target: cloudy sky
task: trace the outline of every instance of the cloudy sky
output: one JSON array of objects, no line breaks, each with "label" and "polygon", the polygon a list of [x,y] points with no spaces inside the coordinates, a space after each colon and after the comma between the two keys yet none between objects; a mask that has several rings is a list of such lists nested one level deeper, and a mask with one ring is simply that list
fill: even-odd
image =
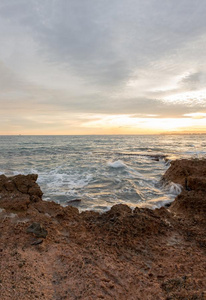
[{"label": "cloudy sky", "polygon": [[206,0],[198,0],[84,0],[0,0],[0,134],[132,134],[172,132],[206,132]]}]

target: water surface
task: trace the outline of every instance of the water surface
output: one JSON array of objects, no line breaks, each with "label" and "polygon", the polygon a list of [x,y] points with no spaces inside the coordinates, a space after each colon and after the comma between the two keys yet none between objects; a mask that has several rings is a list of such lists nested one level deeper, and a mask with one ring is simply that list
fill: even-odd
[{"label": "water surface", "polygon": [[206,135],[157,135],[151,136],[146,136],[0,136],[0,172],[7,175],[36,173],[39,175],[38,179],[38,183],[44,193],[44,200],[52,200],[64,205],[72,205],[77,206],[80,210],[91,209],[98,211],[105,211],[113,205],[120,203],[125,203],[132,207],[140,206],[157,207],[172,201],[180,190],[179,186],[172,184],[166,187],[161,184],[161,177],[165,172],[169,165],[167,159],[188,158],[200,158],[206,156]]}]

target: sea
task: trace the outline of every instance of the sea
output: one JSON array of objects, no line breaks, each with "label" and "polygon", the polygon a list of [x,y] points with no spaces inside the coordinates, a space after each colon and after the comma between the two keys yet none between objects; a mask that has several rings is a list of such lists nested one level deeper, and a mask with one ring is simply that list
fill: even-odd
[{"label": "sea", "polygon": [[43,199],[47,201],[54,201],[64,206],[71,205],[77,207],[80,211],[93,210],[101,213],[108,210],[115,204],[126,204],[132,208],[143,207],[154,208],[169,205],[181,191],[181,186],[174,183],[163,184],[162,176],[170,166],[171,160],[183,158],[206,158],[206,135],[147,135],[81,136],[20,136],[0,136],[0,173],[9,176],[34,173],[39,175],[37,182],[43,192]]}]

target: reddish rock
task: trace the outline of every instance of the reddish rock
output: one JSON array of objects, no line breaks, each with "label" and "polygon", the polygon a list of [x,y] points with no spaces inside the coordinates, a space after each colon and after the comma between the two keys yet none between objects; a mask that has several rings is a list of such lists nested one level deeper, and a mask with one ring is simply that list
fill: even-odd
[{"label": "reddish rock", "polygon": [[162,178],[168,181],[171,181],[180,184],[184,187],[185,187],[185,181],[187,178],[187,180],[192,177],[197,179],[198,182],[201,178],[205,180],[206,176],[206,159],[198,160],[197,159],[193,160],[182,159],[182,160],[171,161],[171,165]]},{"label": "reddish rock", "polygon": [[38,175],[36,174],[30,174],[25,176],[21,175],[17,175],[13,177],[10,177],[10,181],[11,179],[14,183],[18,191],[24,194],[35,195],[41,198],[43,194],[40,188],[36,182]]},{"label": "reddish rock", "polygon": [[0,175],[0,192],[6,191],[5,190],[5,186],[4,185],[7,180],[7,177],[4,175]]},{"label": "reddish rock", "polygon": [[40,188],[36,182],[38,175],[34,174],[29,174],[31,175],[18,175],[11,177],[6,177],[5,175],[1,175],[0,178],[0,208],[4,208],[8,210],[15,210],[19,211],[23,210],[27,210],[30,203],[33,202],[37,202],[42,200],[42,196],[43,194]]},{"label": "reddish rock", "polygon": [[28,205],[30,204],[30,199],[29,195],[25,194],[23,194],[20,196],[15,194],[10,196],[8,195],[3,194],[0,199],[0,208],[3,208],[10,212],[25,211],[28,209]]},{"label": "reddish rock", "polygon": [[171,167],[167,170],[164,176],[163,175],[164,180],[171,181],[181,184],[183,187],[182,193],[178,196],[172,204],[170,210],[176,213],[180,213],[186,216],[189,214],[190,218],[194,216],[199,217],[206,215],[206,160],[178,160],[171,163]]},{"label": "reddish rock", "polygon": [[[169,180],[183,185],[183,191],[175,200],[168,210],[164,208],[153,210],[142,208],[137,208],[133,211],[126,205],[114,205],[109,212],[101,214],[90,211],[79,213],[78,209],[70,206],[64,208],[53,202],[40,201],[42,194],[39,187],[36,183],[37,175],[17,176],[8,178],[3,175],[0,176],[0,207],[5,209],[0,212],[0,300],[19,299],[23,300],[36,299],[48,300],[55,299],[77,299],[90,300],[94,299],[143,300],[160,300],[173,299],[190,300],[194,299],[205,300],[206,275],[205,184],[206,166],[205,161],[192,161],[180,160],[172,163],[165,175],[163,180]],[[32,231],[35,223],[40,229],[44,228],[47,235],[39,239],[40,235]],[[187,180],[185,187],[185,176]]]}]

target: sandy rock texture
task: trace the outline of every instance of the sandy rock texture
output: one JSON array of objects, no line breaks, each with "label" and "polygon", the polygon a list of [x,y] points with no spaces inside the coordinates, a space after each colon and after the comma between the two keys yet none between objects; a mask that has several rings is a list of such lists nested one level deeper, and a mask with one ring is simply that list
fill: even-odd
[{"label": "sandy rock texture", "polygon": [[206,160],[181,160],[172,162],[170,167],[163,178],[164,182],[171,180],[184,186],[182,192],[168,209],[164,208],[154,210],[136,208],[133,212],[128,206],[122,204],[113,206],[110,211],[102,214],[90,211],[79,213],[78,209],[70,206],[64,208],[53,202],[42,201],[42,193],[36,182],[37,175],[20,175],[12,177],[0,176],[0,300],[56,299],[80,299],[145,300],[176,300],[187,300],[206,299],[206,193],[205,189],[206,167]]}]

